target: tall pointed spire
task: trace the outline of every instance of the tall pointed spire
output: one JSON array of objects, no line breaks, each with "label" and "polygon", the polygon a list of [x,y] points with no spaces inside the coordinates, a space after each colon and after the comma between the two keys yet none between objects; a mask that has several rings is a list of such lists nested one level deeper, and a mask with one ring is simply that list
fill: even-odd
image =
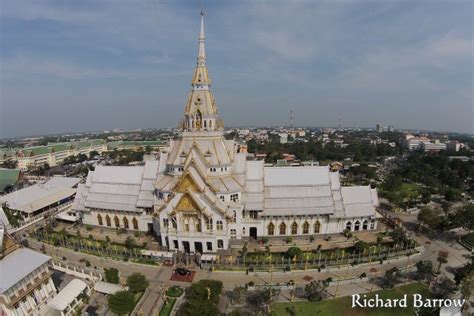
[{"label": "tall pointed spire", "polygon": [[222,122],[218,119],[217,106],[210,90],[211,82],[206,64],[205,40],[204,21],[204,10],[201,10],[199,41],[199,46],[197,60],[197,64],[194,71],[192,82],[191,81],[192,90],[185,108],[185,118],[183,126],[184,130],[193,132],[200,131],[211,131],[222,130]]},{"label": "tall pointed spire", "polygon": [[200,66],[205,66],[206,55],[205,52],[205,40],[204,21],[204,17],[205,13],[203,8],[201,11],[201,22],[199,40],[199,49],[198,53],[197,64]]}]

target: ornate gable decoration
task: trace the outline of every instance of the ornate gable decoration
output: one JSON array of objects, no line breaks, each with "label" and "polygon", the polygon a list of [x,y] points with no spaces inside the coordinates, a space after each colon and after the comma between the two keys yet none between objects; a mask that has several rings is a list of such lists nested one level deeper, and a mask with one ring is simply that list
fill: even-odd
[{"label": "ornate gable decoration", "polygon": [[185,193],[177,204],[175,208],[177,211],[194,212],[198,211],[201,209],[199,207],[191,197],[188,193]]},{"label": "ornate gable decoration", "polygon": [[178,183],[175,189],[176,192],[184,193],[187,191],[191,190],[197,192],[202,192],[201,188],[198,185],[189,173],[188,173],[182,177]]}]

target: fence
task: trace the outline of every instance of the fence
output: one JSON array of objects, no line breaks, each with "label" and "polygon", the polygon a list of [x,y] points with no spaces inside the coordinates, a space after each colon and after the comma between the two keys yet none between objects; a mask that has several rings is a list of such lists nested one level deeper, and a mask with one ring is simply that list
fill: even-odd
[{"label": "fence", "polygon": [[232,258],[226,257],[216,258],[209,262],[202,262],[200,267],[214,270],[260,272],[276,271],[280,270],[284,271],[297,270],[309,270],[324,269],[349,265],[369,264],[373,262],[377,262],[403,258],[407,258],[420,252],[423,247],[407,246],[403,248],[395,247],[379,248],[378,253],[370,253],[370,251],[366,253],[350,253],[344,254],[333,252],[329,257],[326,253],[324,256],[321,252],[312,255],[312,259],[305,259],[303,254],[298,260],[288,258],[283,255],[278,259],[273,256],[260,260],[257,258],[249,259],[244,256]]}]

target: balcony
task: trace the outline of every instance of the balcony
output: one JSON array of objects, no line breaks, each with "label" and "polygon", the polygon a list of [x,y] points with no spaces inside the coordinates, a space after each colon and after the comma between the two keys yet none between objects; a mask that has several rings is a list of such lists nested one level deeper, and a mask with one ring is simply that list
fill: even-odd
[{"label": "balcony", "polygon": [[38,282],[32,283],[28,283],[27,289],[21,288],[18,290],[18,294],[14,294],[10,296],[9,302],[5,304],[10,310],[14,305],[22,299],[29,294],[43,282],[45,281],[53,274],[52,271],[46,270],[42,272]]}]

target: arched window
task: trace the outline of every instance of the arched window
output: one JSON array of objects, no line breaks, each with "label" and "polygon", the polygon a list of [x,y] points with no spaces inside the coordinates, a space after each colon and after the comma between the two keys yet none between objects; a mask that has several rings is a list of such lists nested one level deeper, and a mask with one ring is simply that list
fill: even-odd
[{"label": "arched window", "polygon": [[202,231],[201,226],[201,222],[198,218],[195,224],[195,228],[197,232],[201,232]]},{"label": "arched window", "polygon": [[219,220],[216,222],[216,226],[217,230],[218,230],[222,231],[223,229],[223,222]]},{"label": "arched window", "polygon": [[235,224],[236,220],[236,212],[234,209],[233,213],[232,222],[234,222]]},{"label": "arched window", "polygon": [[208,218],[206,222],[206,228],[208,231],[212,231],[213,229],[213,222],[212,218]]},{"label": "arched window", "polygon": [[99,214],[97,215],[98,225],[102,226],[103,224],[102,216]]},{"label": "arched window", "polygon": [[309,224],[306,220],[303,225],[303,234],[309,234]]},{"label": "arched window", "polygon": [[106,222],[107,226],[109,226],[110,228],[111,224],[111,220],[109,216],[110,215],[106,215]]},{"label": "arched window", "polygon": [[319,221],[316,221],[314,225],[314,234],[316,234],[320,233],[320,229],[321,225]]},{"label": "arched window", "polygon": [[246,229],[244,226],[242,229],[242,235],[244,235],[245,237],[246,233]]},{"label": "arched window", "polygon": [[119,228],[120,226],[120,221],[118,217],[116,216],[115,215],[114,220],[115,227]]},{"label": "arched window", "polygon": [[295,222],[293,222],[291,226],[291,234],[293,235],[297,235],[298,231],[298,224]]},{"label": "arched window", "polygon": [[281,223],[279,227],[279,234],[281,235],[285,235],[286,233],[286,225],[285,223]]},{"label": "arched window", "polygon": [[352,222],[350,221],[346,223],[346,229],[349,231],[353,230],[352,229]]},{"label": "arched window", "polygon": [[124,216],[123,221],[124,227],[125,229],[129,229],[129,223],[127,217]]},{"label": "arched window", "polygon": [[368,230],[368,220],[364,220],[363,222],[362,229],[364,230]]},{"label": "arched window", "polygon": [[357,220],[354,225],[354,229],[355,231],[359,231],[360,229],[360,221]]},{"label": "arched window", "polygon": [[370,229],[372,230],[375,229],[375,219],[371,219],[370,225]]},{"label": "arched window", "polygon": [[267,227],[267,229],[268,235],[272,236],[274,235],[274,231],[275,227],[273,223],[269,223]]},{"label": "arched window", "polygon": [[133,228],[136,230],[138,230],[138,220],[134,217],[132,220]]}]

